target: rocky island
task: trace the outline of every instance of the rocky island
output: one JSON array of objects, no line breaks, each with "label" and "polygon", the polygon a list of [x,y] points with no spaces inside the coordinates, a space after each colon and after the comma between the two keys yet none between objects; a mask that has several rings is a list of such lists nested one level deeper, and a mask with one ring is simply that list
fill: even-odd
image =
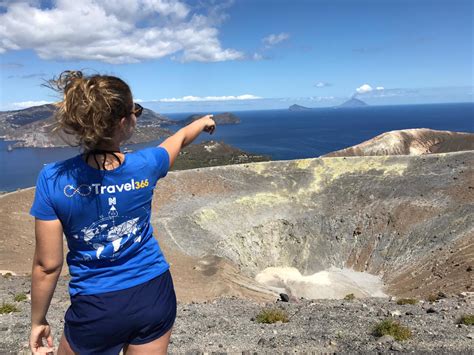
[{"label": "rocky island", "polygon": [[[213,115],[213,119],[216,123],[216,125],[225,125],[238,124],[240,123],[240,119],[234,114],[229,112],[224,112],[226,113],[220,113]],[[183,126],[187,125],[200,118],[204,116],[201,114],[194,114],[189,116],[189,117],[185,119],[180,121],[176,121],[176,124],[183,125]]]},{"label": "rocky island", "polygon": [[312,109],[304,106],[293,104],[288,109],[288,110],[293,112],[306,111],[310,110]]}]

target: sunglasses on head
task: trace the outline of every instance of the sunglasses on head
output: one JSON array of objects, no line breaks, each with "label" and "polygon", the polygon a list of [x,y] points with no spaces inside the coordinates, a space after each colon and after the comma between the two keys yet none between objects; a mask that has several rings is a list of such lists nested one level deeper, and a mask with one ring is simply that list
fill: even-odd
[{"label": "sunglasses on head", "polygon": [[134,115],[138,118],[143,112],[143,108],[140,104],[136,103],[134,103],[134,111],[133,109],[131,113],[136,114]]}]

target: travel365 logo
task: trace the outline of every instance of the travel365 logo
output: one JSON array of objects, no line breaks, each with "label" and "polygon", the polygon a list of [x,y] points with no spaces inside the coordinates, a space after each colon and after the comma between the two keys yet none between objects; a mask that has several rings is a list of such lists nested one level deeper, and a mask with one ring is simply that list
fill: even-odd
[{"label": "travel365 logo", "polygon": [[90,185],[86,184],[83,184],[76,186],[69,184],[64,187],[64,196],[71,198],[76,195],[84,197],[88,196],[92,194],[98,195],[105,194],[113,194],[117,192],[138,190],[149,186],[148,179],[143,179],[139,181],[135,181],[135,179],[131,179],[129,182],[120,184],[110,185],[103,185],[99,183],[95,183]]}]

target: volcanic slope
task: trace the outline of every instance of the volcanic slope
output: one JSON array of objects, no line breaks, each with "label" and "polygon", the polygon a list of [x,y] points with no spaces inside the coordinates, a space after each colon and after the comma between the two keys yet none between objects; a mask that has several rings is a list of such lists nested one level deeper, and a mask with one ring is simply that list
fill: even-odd
[{"label": "volcanic slope", "polygon": [[[472,271],[474,255],[474,151],[420,156],[390,156],[321,158],[253,163],[170,172],[165,179],[159,181],[155,191],[152,220],[157,238],[172,266],[178,297],[183,301],[234,294],[254,298],[269,298],[272,290],[257,283],[254,278],[265,269],[272,267],[295,268],[303,275],[310,275],[333,268],[350,269],[379,276],[385,284],[385,293],[399,296],[423,297],[440,291],[448,293],[472,290]],[[29,271],[34,241],[33,222],[27,213],[34,191],[30,189],[0,197],[1,230],[0,268],[20,272]]]},{"label": "volcanic slope", "polygon": [[408,129],[391,131],[383,133],[375,137],[354,146],[326,154],[325,157],[356,156],[373,156],[396,155],[422,155],[434,153],[444,153],[460,151],[474,150],[474,134],[465,132],[442,131],[423,128],[418,128],[414,129]]}]

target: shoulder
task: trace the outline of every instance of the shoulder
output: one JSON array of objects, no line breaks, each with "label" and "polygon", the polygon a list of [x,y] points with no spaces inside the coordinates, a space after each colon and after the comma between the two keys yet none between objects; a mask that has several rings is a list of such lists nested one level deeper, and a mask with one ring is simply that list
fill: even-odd
[{"label": "shoulder", "polygon": [[130,154],[134,154],[138,157],[140,157],[146,159],[152,158],[157,159],[164,159],[169,161],[169,154],[167,150],[163,147],[159,146],[154,146],[156,147],[150,147],[142,149]]},{"label": "shoulder", "polygon": [[41,176],[47,179],[49,179],[59,175],[63,175],[68,172],[79,169],[80,167],[80,155],[77,155],[71,158],[59,161],[48,163],[44,165],[39,174]]}]

